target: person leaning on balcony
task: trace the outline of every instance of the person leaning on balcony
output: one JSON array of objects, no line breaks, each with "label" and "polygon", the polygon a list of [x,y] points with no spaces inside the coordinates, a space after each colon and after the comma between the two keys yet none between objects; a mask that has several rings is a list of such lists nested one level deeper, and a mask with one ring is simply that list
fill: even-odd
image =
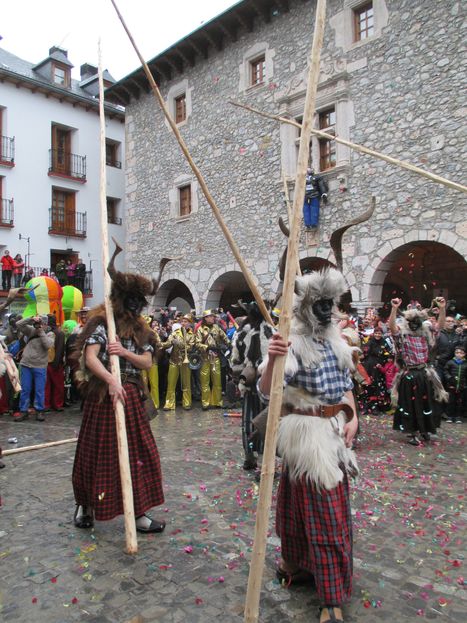
[{"label": "person leaning on balcony", "polygon": [[67,284],[70,285],[75,286],[75,277],[76,273],[75,272],[76,266],[72,261],[71,259],[67,259],[66,262],[66,266]]},{"label": "person leaning on balcony", "polygon": [[14,287],[21,287],[21,281],[25,264],[21,254],[15,254],[14,261],[13,275],[14,277]]},{"label": "person leaning on balcony", "polygon": [[56,264],[55,269],[55,273],[57,277],[59,283],[62,287],[66,285],[67,285],[67,279],[66,264],[64,259],[60,259]]},{"label": "person leaning on balcony", "polygon": [[4,254],[0,260],[2,265],[2,290],[6,290],[9,291],[11,287],[11,282],[12,272],[14,269],[14,261],[10,254],[9,250],[5,250]]},{"label": "person leaning on balcony", "polygon": [[77,263],[75,267],[75,286],[84,293],[84,287],[86,270],[86,266],[81,258],[79,258]]}]

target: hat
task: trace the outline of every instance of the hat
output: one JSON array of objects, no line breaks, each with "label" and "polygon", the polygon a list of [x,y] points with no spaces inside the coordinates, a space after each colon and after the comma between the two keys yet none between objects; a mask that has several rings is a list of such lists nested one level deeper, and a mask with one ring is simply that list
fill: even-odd
[{"label": "hat", "polygon": [[203,318],[207,317],[208,316],[215,316],[215,314],[214,310],[210,309],[208,309],[202,312],[204,313],[202,314]]},{"label": "hat", "polygon": [[84,313],[88,313],[90,311],[90,307],[83,307],[76,313],[80,314]]},{"label": "hat", "polygon": [[271,313],[272,315],[273,316],[277,318],[280,316],[281,311],[280,309],[276,307],[277,308],[273,308]]},{"label": "hat", "polygon": [[186,319],[187,320],[191,323],[193,322],[193,319],[191,315],[190,314],[186,314],[182,316],[182,319]]}]

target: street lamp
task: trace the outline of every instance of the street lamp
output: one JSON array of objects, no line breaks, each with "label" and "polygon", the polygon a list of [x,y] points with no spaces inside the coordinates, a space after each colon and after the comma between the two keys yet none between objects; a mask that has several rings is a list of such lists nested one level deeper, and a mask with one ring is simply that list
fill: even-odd
[{"label": "street lamp", "polygon": [[23,239],[27,241],[27,249],[26,260],[25,264],[26,268],[30,268],[29,264],[30,262],[30,238],[28,235],[27,237],[22,235],[23,234],[19,234],[19,240],[23,240]]}]

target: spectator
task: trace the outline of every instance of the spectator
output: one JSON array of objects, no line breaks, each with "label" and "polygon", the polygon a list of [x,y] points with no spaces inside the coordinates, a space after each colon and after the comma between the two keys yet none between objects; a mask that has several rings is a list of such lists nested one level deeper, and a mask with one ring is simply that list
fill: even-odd
[{"label": "spectator", "polygon": [[2,290],[10,291],[11,286],[11,281],[12,273],[15,267],[13,258],[11,256],[9,250],[5,250],[3,255],[1,259],[2,269]]},{"label": "spectator", "polygon": [[64,384],[65,380],[64,373],[65,334],[57,325],[55,316],[52,314],[48,314],[48,325],[55,338],[53,347],[49,348],[47,374],[45,392],[45,410],[63,411],[64,405]]},{"label": "spectator", "polygon": [[34,407],[36,411],[36,419],[44,422],[44,398],[49,349],[54,345],[55,337],[52,332],[47,332],[47,316],[36,316],[23,319],[17,323],[17,329],[22,332],[28,338],[21,361],[21,383],[22,387],[20,397],[20,412],[16,412],[13,416],[15,421],[21,421],[29,418],[28,411],[32,389],[34,384]]},{"label": "spectator", "polygon": [[22,279],[22,285],[25,286],[31,279],[35,277],[35,274],[33,269],[30,269],[26,271]]},{"label": "spectator", "polygon": [[83,262],[81,258],[79,258],[77,263],[75,267],[75,286],[84,293],[84,287],[86,270],[86,266]]},{"label": "spectator", "polygon": [[25,264],[21,254],[16,254],[14,258],[14,269],[13,267],[14,283],[15,287],[20,287],[24,268]]},{"label": "spectator", "polygon": [[64,260],[65,259],[61,259],[56,263],[55,268],[55,273],[57,277],[59,283],[63,288],[63,286],[67,285],[67,277],[66,264]]},{"label": "spectator", "polygon": [[67,259],[66,262],[66,268],[67,284],[70,285],[74,286],[75,284],[75,270],[76,266],[72,261],[71,259]]},{"label": "spectator", "polygon": [[449,393],[448,416],[447,422],[451,423],[462,423],[462,419],[467,416],[467,362],[465,358],[466,354],[464,347],[459,345],[455,349],[454,358],[447,362],[445,369],[445,378]]}]

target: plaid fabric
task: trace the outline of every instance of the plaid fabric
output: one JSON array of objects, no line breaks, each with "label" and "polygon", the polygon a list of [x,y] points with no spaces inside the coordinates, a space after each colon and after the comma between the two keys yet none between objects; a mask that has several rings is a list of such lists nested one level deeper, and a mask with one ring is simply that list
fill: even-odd
[{"label": "plaid fabric", "polygon": [[348,481],[345,475],[343,482],[331,490],[318,490],[310,480],[303,478],[299,481],[291,481],[286,470],[282,474],[279,486],[276,511],[276,531],[281,540],[281,552],[284,560],[296,565],[301,569],[311,572],[314,576],[318,595],[322,604],[339,605],[349,600],[351,596],[353,564],[352,555],[352,528]]},{"label": "plaid fabric", "polygon": [[429,351],[427,341],[424,336],[418,336],[406,335],[402,336],[399,332],[394,338],[398,349],[405,364],[409,366],[423,364],[427,363]]},{"label": "plaid fabric", "polygon": [[[101,348],[98,357],[108,370],[110,368],[109,357],[107,350],[107,345],[108,341],[106,329],[103,325],[98,325],[95,330],[86,341],[86,344],[100,344]],[[144,345],[142,348],[138,348],[135,342],[131,339],[125,339],[123,338],[120,340],[123,347],[133,353],[138,354],[148,351],[153,352],[154,350],[152,346],[148,344]],[[126,359],[119,357],[121,374],[138,375],[141,371]]]},{"label": "plaid fabric", "polygon": [[305,368],[300,359],[298,359],[299,365],[298,372],[294,375],[285,375],[285,384],[301,387],[314,396],[318,396],[321,402],[327,404],[334,404],[340,401],[345,392],[353,389],[353,384],[348,368],[343,370],[339,368],[337,359],[329,343],[325,342],[323,343],[313,340],[315,348],[321,352],[323,357],[320,365],[314,368]]},{"label": "plaid fabric", "polygon": [[[76,452],[72,479],[76,504],[93,507],[96,520],[109,520],[123,513],[123,507],[118,455],[115,416],[109,395],[102,404],[88,400],[84,402],[83,417]],[[163,503],[162,476],[158,451],[138,388],[133,384],[125,382],[124,387],[127,395],[125,408],[130,466],[133,490],[135,516],[138,517],[151,508]]]}]

